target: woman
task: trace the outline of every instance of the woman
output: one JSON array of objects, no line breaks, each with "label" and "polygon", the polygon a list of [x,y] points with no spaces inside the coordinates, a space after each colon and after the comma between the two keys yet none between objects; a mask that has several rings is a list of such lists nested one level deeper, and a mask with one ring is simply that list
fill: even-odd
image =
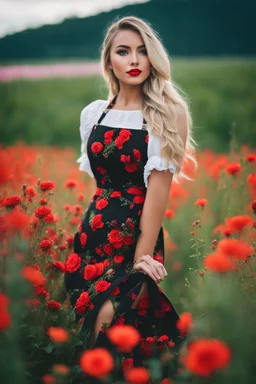
[{"label": "woman", "polygon": [[[178,316],[170,301],[158,285],[167,274],[164,264],[164,244],[162,222],[166,208],[173,178],[177,180],[177,174],[186,177],[181,170],[183,159],[188,158],[195,162],[192,156],[194,142],[191,136],[191,118],[187,104],[170,81],[170,66],[168,57],[158,37],[148,23],[136,17],[129,16],[116,21],[109,27],[104,40],[101,59],[103,68],[103,75],[109,87],[109,100],[96,100],[85,107],[81,113],[80,129],[82,144],[82,155],[78,160],[81,169],[96,179],[96,190],[91,200],[74,240],[74,254],[70,255],[66,262],[67,269],[65,281],[71,303],[74,307],[77,318],[83,320],[82,330],[86,335],[84,347],[104,346],[111,350],[114,354],[118,353],[108,337],[107,329],[118,324],[129,324],[137,328],[141,336],[141,343],[135,347],[131,354],[135,366],[142,365],[145,357],[162,351],[164,340],[172,340],[177,347],[183,339],[176,327]],[[156,349],[151,346],[154,337]],[[129,356],[124,354],[122,358]]]}]

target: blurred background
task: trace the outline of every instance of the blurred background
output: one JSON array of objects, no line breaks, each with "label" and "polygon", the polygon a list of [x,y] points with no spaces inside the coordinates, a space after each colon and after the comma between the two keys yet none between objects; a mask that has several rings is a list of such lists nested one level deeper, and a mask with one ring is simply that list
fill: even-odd
[{"label": "blurred background", "polygon": [[256,142],[255,116],[256,88],[255,44],[252,30],[256,8],[256,3],[249,0],[110,0],[43,0],[0,0],[1,11],[0,48],[0,91],[1,143],[5,146],[13,144],[20,140],[28,144],[71,146],[80,151],[79,118],[81,110],[90,102],[98,98],[107,99],[107,90],[103,81],[99,62],[101,46],[107,26],[116,19],[128,15],[135,15],[149,22],[158,33],[170,57],[172,72],[172,79],[184,92],[190,105],[194,122],[194,135],[200,148],[210,148],[218,152],[229,150],[229,144],[231,136],[235,137],[240,144],[251,144]]}]

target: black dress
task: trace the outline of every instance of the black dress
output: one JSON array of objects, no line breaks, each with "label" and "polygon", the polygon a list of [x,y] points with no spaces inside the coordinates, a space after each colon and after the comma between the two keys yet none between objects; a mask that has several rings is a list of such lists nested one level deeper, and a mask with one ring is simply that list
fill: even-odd
[{"label": "black dress", "polygon": [[[69,300],[74,309],[77,320],[83,319],[82,333],[84,342],[83,349],[92,347],[90,340],[98,312],[103,304],[107,299],[111,300],[115,309],[115,314],[110,326],[117,324],[131,324],[141,333],[141,343],[133,350],[134,366],[141,365],[146,357],[154,353],[159,353],[167,347],[167,340],[172,340],[175,344],[173,351],[177,351],[179,346],[183,339],[176,327],[176,323],[179,317],[172,304],[162,290],[148,275],[132,270],[137,241],[140,235],[140,219],[147,190],[143,181],[143,170],[148,158],[147,154],[148,136],[145,118],[141,129],[115,128],[101,124],[104,117],[116,100],[117,95],[102,114],[98,122],[94,125],[87,142],[87,151],[92,171],[97,183],[97,188],[84,215],[81,225],[74,238],[74,254],[70,255],[66,262],[65,285],[69,295]],[[163,227],[161,227],[155,247],[153,257],[164,264],[164,248]],[[96,346],[104,346],[114,351],[113,347],[107,337],[103,326],[96,341]],[[131,308],[145,281],[148,283],[148,295],[142,296],[135,310]],[[158,341],[154,352],[147,341],[147,337],[156,337]],[[104,273],[111,268],[115,270],[114,274]],[[158,337],[167,335],[162,339]]]}]

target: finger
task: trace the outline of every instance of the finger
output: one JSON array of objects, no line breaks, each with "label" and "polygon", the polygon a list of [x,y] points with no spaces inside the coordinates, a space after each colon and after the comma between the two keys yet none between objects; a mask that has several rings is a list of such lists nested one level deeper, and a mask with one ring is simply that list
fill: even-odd
[{"label": "finger", "polygon": [[156,278],[149,267],[146,262],[142,262],[137,266],[136,270],[141,271],[143,271],[147,273],[147,275],[151,277],[151,279],[155,281],[156,282],[158,281],[156,281],[157,279]]}]

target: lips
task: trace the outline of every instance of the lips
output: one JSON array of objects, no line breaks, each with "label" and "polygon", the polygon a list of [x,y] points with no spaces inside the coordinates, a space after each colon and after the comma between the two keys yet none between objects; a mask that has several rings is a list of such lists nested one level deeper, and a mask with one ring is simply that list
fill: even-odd
[{"label": "lips", "polygon": [[140,74],[142,72],[138,69],[133,69],[127,72],[129,75],[136,76]]}]

